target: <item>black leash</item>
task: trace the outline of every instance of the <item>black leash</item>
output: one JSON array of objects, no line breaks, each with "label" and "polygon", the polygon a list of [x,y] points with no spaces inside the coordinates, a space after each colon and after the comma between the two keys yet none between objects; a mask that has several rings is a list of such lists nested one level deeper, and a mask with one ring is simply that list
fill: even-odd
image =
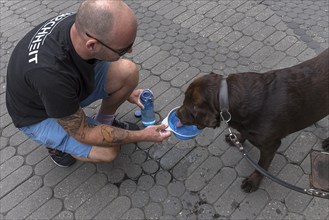
[{"label": "black leash", "polygon": [[220,111],[220,115],[222,119],[226,124],[229,132],[229,137],[231,142],[235,145],[250,164],[258,171],[263,175],[275,182],[285,187],[298,192],[313,196],[322,198],[329,199],[329,193],[318,190],[313,188],[307,189],[296,186],[295,186],[280,179],[267,172],[267,171],[258,165],[255,161],[251,159],[247,153],[245,151],[243,146],[239,141],[236,135],[232,133],[232,132],[228,124],[228,123],[231,119],[231,115],[229,112],[228,89],[226,78],[224,77],[221,81],[220,85],[219,98]]}]

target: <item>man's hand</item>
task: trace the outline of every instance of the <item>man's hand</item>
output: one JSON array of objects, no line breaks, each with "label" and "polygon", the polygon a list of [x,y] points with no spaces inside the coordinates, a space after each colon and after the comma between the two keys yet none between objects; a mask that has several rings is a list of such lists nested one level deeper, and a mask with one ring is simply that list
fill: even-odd
[{"label": "man's hand", "polygon": [[134,90],[131,94],[127,100],[131,103],[135,104],[141,108],[142,109],[144,108],[143,104],[140,101],[140,96],[143,90],[144,89],[136,89],[138,90]]},{"label": "man's hand", "polygon": [[170,136],[171,136],[171,132],[166,130],[165,129],[169,126],[162,124],[160,125],[154,125],[146,127],[143,131],[142,129],[143,132],[147,133],[148,140],[154,142],[162,142],[162,141]]}]

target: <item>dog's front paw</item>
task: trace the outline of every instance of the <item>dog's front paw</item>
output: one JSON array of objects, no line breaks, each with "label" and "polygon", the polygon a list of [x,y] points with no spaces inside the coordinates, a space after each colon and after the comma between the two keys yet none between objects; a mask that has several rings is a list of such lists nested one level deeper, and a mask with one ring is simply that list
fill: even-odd
[{"label": "dog's front paw", "polygon": [[323,151],[329,152],[329,138],[325,139],[322,143],[322,148],[325,150]]},{"label": "dog's front paw", "polygon": [[243,181],[241,185],[241,190],[242,188],[245,192],[249,193],[253,192],[257,190],[260,184],[262,177],[259,173],[255,172],[248,177],[244,180]]}]

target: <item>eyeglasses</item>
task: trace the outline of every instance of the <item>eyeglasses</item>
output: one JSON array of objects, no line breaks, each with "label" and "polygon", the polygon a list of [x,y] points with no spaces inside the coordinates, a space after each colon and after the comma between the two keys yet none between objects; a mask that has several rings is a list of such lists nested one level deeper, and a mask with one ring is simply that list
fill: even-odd
[{"label": "eyeglasses", "polygon": [[133,41],[128,47],[118,50],[113,49],[98,39],[87,33],[86,34],[87,36],[96,40],[101,44],[112,51],[120,56],[122,56],[128,52],[132,47],[134,43]]}]

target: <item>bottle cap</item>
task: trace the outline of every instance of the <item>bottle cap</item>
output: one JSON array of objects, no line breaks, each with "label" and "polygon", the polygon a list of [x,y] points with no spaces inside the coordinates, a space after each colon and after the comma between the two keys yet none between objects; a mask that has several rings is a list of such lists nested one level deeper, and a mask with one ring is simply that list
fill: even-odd
[{"label": "bottle cap", "polygon": [[138,118],[141,117],[141,110],[137,110],[134,112],[134,116]]}]

